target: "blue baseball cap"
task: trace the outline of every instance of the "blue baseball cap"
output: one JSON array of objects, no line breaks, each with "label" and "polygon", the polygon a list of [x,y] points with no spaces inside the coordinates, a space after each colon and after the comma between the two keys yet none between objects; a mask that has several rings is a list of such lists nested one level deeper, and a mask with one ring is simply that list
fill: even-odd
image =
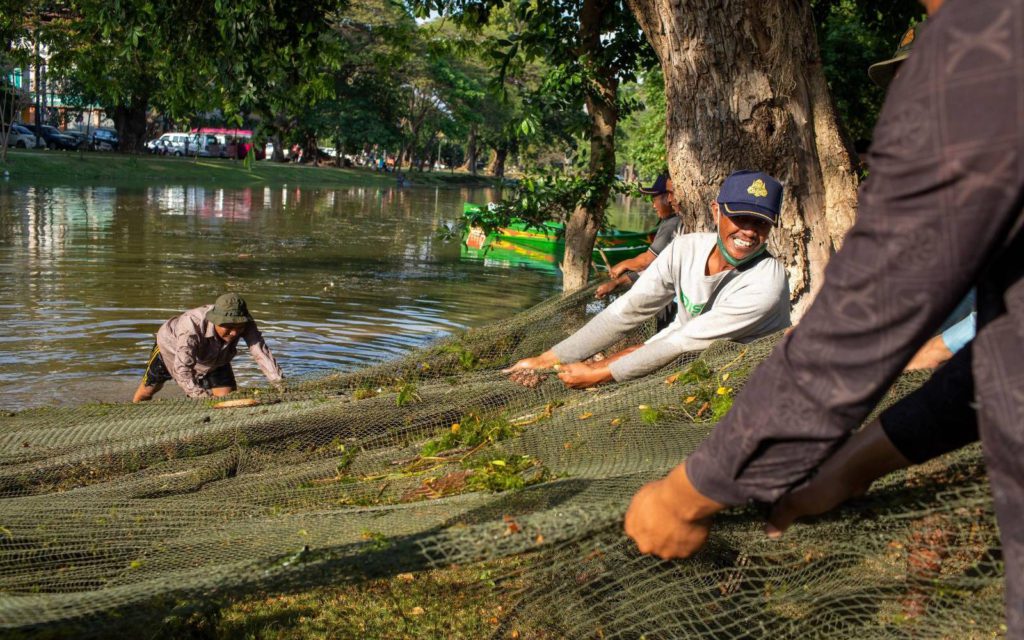
[{"label": "blue baseball cap", "polygon": [[717,200],[722,213],[730,217],[747,216],[762,218],[776,225],[781,210],[783,191],[783,185],[774,178],[763,172],[740,170],[729,175],[722,184]]},{"label": "blue baseball cap", "polygon": [[663,173],[659,175],[651,187],[640,187],[639,190],[641,194],[656,196],[669,192],[667,184],[669,178],[668,174]]}]

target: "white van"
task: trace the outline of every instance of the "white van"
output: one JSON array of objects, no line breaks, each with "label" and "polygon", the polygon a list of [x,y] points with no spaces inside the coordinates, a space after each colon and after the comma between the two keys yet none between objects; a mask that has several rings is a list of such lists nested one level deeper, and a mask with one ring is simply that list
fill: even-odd
[{"label": "white van", "polygon": [[147,146],[151,152],[163,155],[172,155],[176,156],[195,155],[202,157],[219,156],[220,152],[218,141],[214,135],[207,134],[170,132],[162,134],[158,139],[148,142]]}]

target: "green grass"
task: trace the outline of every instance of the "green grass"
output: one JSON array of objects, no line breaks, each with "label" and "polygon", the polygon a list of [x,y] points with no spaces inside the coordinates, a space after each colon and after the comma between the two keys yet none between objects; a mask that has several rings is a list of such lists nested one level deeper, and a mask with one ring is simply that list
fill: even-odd
[{"label": "green grass", "polygon": [[509,606],[507,599],[494,585],[494,575],[506,572],[515,561],[450,568],[373,580],[350,586],[320,588],[289,595],[257,594],[229,604],[220,610],[206,637],[221,638],[303,639],[350,638],[403,639],[426,638],[488,638],[496,631]]},{"label": "green grass", "polygon": [[[178,158],[143,155],[135,156],[111,153],[69,152],[11,149],[7,165],[0,165],[0,174],[5,170],[9,173],[8,184],[54,186],[100,185],[105,186],[139,186],[169,184],[195,184],[228,187],[279,186],[340,187],[365,186],[391,187],[395,185],[394,176],[360,168],[317,167],[261,161],[255,163],[251,172],[241,162],[206,158]],[[459,173],[410,171],[405,173],[414,186],[489,186],[494,182],[488,177]]]}]

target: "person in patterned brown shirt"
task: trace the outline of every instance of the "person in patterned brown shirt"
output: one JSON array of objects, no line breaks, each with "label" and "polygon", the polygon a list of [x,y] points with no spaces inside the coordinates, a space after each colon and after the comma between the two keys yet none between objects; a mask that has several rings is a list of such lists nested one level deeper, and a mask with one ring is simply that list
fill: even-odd
[{"label": "person in patterned brown shirt", "polygon": [[[799,326],[777,346],[771,357],[754,372],[730,412],[691,456],[662,480],[646,485],[635,495],[626,516],[625,529],[641,550],[664,558],[685,557],[699,549],[708,536],[714,514],[727,506],[755,502],[771,504],[807,481],[862,422],[916,351],[934,332],[972,286],[977,286],[978,332],[974,342],[937,371],[923,389],[881,416],[881,425],[930,420],[954,438],[970,441],[975,426],[982,442],[1002,539],[1009,637],[1024,638],[1024,58],[1024,0],[933,0],[924,3],[931,17],[919,41],[892,84],[876,129],[870,156],[871,176],[860,189],[858,219],[827,269],[825,286]],[[918,442],[922,456],[942,453]]]},{"label": "person in patterned brown shirt", "polygon": [[237,346],[240,339],[245,341],[254,360],[270,382],[276,384],[283,379],[282,371],[266,344],[245,302],[238,294],[230,293],[218,297],[215,303],[189,310],[167,321],[160,327],[142,380],[134,395],[133,402],[148,401],[172,378],[190,398],[197,398],[209,396],[222,397],[234,391],[237,387],[231,363],[237,352]]}]

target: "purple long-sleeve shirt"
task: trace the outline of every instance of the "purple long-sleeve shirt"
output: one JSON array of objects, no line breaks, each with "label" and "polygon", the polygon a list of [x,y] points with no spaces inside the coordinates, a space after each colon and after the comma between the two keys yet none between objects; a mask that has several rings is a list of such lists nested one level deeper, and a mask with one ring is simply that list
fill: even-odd
[{"label": "purple long-sleeve shirt", "polygon": [[[161,355],[170,374],[189,397],[200,397],[206,393],[196,380],[212,370],[231,362],[237,353],[238,339],[227,343],[217,336],[214,324],[205,320],[206,314],[214,305],[206,305],[185,312],[165,322],[157,332],[157,342]],[[270,351],[254,321],[248,324],[240,339],[245,341],[254,360],[270,382],[282,380],[282,371]]]},{"label": "purple long-sleeve shirt", "polygon": [[826,271],[825,285],[800,325],[753,374],[730,412],[686,462],[687,475],[699,492],[724,504],[739,504],[751,499],[770,503],[806,478],[870,412],[916,350],[930,337],[973,285],[978,285],[978,333],[973,345],[972,366],[979,427],[1000,527],[1007,580],[1007,615],[1011,638],[1024,638],[1024,0],[948,0],[928,24],[891,87],[876,128],[870,158],[871,175],[860,190],[858,219]]}]

